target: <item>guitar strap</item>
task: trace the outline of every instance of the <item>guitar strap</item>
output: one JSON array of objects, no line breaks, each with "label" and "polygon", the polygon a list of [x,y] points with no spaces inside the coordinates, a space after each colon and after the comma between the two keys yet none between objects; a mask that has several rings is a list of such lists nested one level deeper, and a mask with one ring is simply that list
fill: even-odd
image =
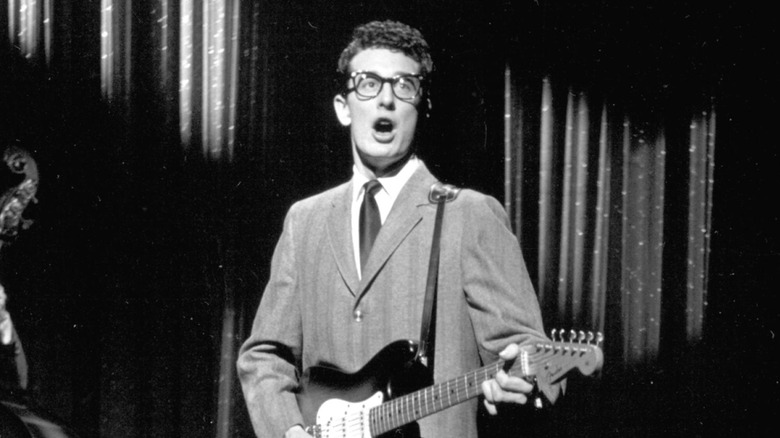
[{"label": "guitar strap", "polygon": [[433,372],[434,360],[435,332],[436,296],[438,281],[439,255],[441,228],[445,205],[456,198],[460,189],[450,185],[437,182],[431,188],[429,194],[429,201],[437,205],[432,241],[428,272],[426,288],[426,294],[423,311],[420,344],[416,358],[420,362]]}]

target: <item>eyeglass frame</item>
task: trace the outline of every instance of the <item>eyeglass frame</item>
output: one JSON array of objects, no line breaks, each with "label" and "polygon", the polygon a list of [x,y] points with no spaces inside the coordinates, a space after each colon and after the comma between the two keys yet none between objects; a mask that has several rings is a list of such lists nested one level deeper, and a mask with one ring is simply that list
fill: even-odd
[{"label": "eyeglass frame", "polygon": [[[376,98],[381,93],[385,83],[389,83],[391,86],[391,91],[394,97],[402,101],[409,103],[415,102],[414,100],[423,95],[427,77],[422,74],[400,74],[387,78],[381,76],[373,72],[362,70],[352,72],[348,75],[348,79],[352,82],[352,88],[345,87],[343,94],[345,96],[353,91],[355,92],[357,97],[362,100],[370,100]],[[418,79],[420,82],[419,88],[413,97],[407,99],[398,96],[393,86],[399,79],[411,77]],[[367,96],[362,94],[357,91],[357,85],[355,82],[355,78],[362,74],[377,78],[381,83],[376,95],[372,96]]]}]

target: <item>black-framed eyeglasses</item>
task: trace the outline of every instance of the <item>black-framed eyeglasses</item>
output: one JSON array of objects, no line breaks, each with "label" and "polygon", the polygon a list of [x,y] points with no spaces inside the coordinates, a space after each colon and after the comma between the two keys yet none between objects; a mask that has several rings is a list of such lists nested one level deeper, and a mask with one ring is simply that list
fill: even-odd
[{"label": "black-framed eyeglasses", "polygon": [[371,72],[361,71],[351,72],[349,76],[352,87],[346,89],[345,94],[355,91],[358,97],[366,100],[371,99],[379,95],[383,87],[384,83],[390,83],[392,91],[396,98],[409,102],[414,100],[421,93],[424,80],[424,76],[417,74],[403,74],[394,76],[390,78],[385,78]]}]

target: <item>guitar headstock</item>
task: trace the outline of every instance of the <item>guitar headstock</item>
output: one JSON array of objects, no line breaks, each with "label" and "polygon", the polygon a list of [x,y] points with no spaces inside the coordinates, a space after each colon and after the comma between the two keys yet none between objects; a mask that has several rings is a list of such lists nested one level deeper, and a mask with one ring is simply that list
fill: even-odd
[{"label": "guitar headstock", "polygon": [[601,368],[603,364],[603,354],[599,345],[603,342],[603,334],[597,333],[570,330],[567,335],[563,330],[559,331],[554,329],[551,333],[551,342],[539,342],[531,346],[525,347],[522,359],[524,362],[524,373],[535,376],[538,387],[552,403],[556,400],[560,392],[559,382],[566,376],[575,369],[585,376],[589,376]]}]

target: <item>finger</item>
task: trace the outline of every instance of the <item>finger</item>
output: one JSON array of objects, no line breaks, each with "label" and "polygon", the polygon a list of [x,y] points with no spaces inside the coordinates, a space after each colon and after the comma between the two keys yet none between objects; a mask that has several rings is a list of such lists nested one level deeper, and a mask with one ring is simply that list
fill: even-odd
[{"label": "finger", "polygon": [[493,389],[491,385],[491,380],[487,380],[483,382],[482,383],[481,387],[484,396],[487,401],[492,402],[493,400]]},{"label": "finger", "polygon": [[511,360],[517,357],[518,353],[519,355],[520,348],[517,344],[513,343],[508,345],[505,349],[500,352],[499,355],[502,359],[507,360]]},{"label": "finger", "polygon": [[491,404],[494,408],[501,403],[507,403],[524,404],[527,402],[527,398],[526,394],[519,392],[504,391],[495,380],[492,379],[483,383],[483,392],[485,395],[485,402]]},{"label": "finger", "polygon": [[520,404],[522,405],[526,403],[528,399],[526,395],[522,393],[502,392],[497,398],[496,403],[505,403]]},{"label": "finger", "polygon": [[495,379],[499,387],[503,390],[513,392],[528,393],[532,391],[533,385],[522,378],[514,376],[509,376],[505,371],[501,370],[496,374]]},{"label": "finger", "polygon": [[481,384],[484,397],[483,402],[485,407],[489,414],[493,415],[497,415],[497,409],[494,403],[492,403],[494,390],[490,380],[482,382],[482,386]]},{"label": "finger", "polygon": [[486,409],[490,415],[496,415],[497,413],[497,409],[495,405],[489,402],[488,402],[486,398],[483,402],[483,403]]}]

